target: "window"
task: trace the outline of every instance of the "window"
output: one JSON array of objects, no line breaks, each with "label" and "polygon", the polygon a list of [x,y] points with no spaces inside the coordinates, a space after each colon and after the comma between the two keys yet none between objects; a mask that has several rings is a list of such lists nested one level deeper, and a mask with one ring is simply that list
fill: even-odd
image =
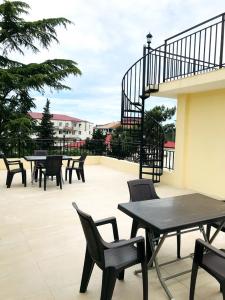
[{"label": "window", "polygon": [[83,126],[81,125],[83,124],[79,123],[79,127]]},{"label": "window", "polygon": [[62,122],[59,122],[59,126],[62,126]]},{"label": "window", "polygon": [[81,131],[79,131],[78,134],[81,135]]}]

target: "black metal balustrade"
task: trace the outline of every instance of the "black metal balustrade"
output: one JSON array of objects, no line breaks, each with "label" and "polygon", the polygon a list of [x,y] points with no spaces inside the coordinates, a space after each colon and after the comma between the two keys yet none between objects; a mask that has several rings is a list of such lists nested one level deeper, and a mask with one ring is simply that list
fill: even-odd
[{"label": "black metal balustrade", "polygon": [[163,164],[164,162],[163,166],[164,168],[170,170],[174,170],[174,164],[175,154],[175,150],[173,149],[164,149],[164,159]]},{"label": "black metal balustrade", "polygon": [[[62,155],[75,156],[79,156],[85,153],[89,155],[104,155],[106,156],[138,163],[140,159],[139,155],[140,153],[140,143],[132,143],[121,141],[123,140],[117,142],[105,143],[105,140],[91,140],[87,143],[81,144],[83,143],[76,144],[76,140],[75,142],[74,139],[63,138],[47,139],[30,139],[25,141],[18,138],[12,143],[8,140],[0,139],[0,152],[2,152],[9,158],[20,158],[34,153],[34,150],[43,149],[47,150],[49,155],[58,154]],[[164,168],[173,169],[174,161],[174,155],[171,150],[164,150],[164,157],[167,157],[164,161]],[[151,145],[145,145],[146,150]],[[153,152],[152,155],[156,155]]]},{"label": "black metal balustrade", "polygon": [[170,80],[182,78],[189,75],[201,74],[201,73],[221,68],[224,66],[225,59],[224,46],[224,28],[225,14],[223,13],[182,32],[171,37],[165,40],[164,49],[165,64],[163,70],[163,82]]},{"label": "black metal balustrade", "polygon": [[[162,155],[164,142],[163,131],[159,124],[155,123],[151,129],[153,131],[158,131],[159,135],[151,144],[152,148],[146,147],[143,136],[144,130],[144,123],[145,101],[153,93],[158,91],[161,83],[167,82],[219,69],[225,67],[224,38],[225,13],[223,13],[177,34],[165,40],[164,44],[153,50],[150,46],[152,34],[147,34],[147,41],[148,45],[143,47],[143,56],[128,69],[122,80],[121,118],[121,122],[124,131],[132,137],[134,142],[140,143],[139,151],[140,163],[140,179],[144,173],[151,174],[154,181],[159,181],[161,175],[163,171],[163,162],[164,156]],[[147,157],[151,158],[146,165],[146,149],[148,149]],[[144,170],[143,166],[147,167],[149,171]],[[159,155],[150,155],[155,152]],[[155,163],[153,163],[153,157],[155,157]]]}]

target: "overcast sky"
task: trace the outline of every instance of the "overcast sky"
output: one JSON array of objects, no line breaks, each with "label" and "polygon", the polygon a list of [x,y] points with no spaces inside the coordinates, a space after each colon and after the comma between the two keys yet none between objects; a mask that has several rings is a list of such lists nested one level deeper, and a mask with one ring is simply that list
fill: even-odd
[{"label": "overcast sky", "polygon": [[[225,11],[225,0],[137,0],[66,0],[62,1],[48,0],[26,0],[31,7],[29,19],[39,19],[51,17],[65,17],[72,21],[75,25],[70,25],[67,30],[62,28],[57,31],[60,44],[53,44],[49,51],[43,50],[38,55],[26,52],[25,57],[19,59],[26,62],[40,62],[47,59],[60,58],[72,59],[77,62],[79,67],[83,73],[81,77],[70,77],[65,81],[72,89],[71,91],[49,92],[43,96],[36,94],[36,111],[42,111],[47,97],[51,100],[51,112],[65,114],[87,120],[96,124],[102,124],[120,119],[121,83],[122,78],[127,69],[141,56],[146,34],[150,31],[153,35],[152,48],[162,45],[164,39],[209,18]],[[174,105],[176,101],[153,97],[147,100],[147,108],[163,103],[170,107]]]}]

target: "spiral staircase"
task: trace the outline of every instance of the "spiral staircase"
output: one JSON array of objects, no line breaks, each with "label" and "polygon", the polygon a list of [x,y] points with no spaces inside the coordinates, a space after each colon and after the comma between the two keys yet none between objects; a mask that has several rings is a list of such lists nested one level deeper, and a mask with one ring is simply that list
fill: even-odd
[{"label": "spiral staircase", "polygon": [[144,47],[143,57],[136,62],[125,74],[122,81],[122,95],[121,118],[121,124],[124,132],[131,138],[133,143],[137,143],[139,145],[137,149],[138,153],[140,167],[139,170],[139,177],[142,178],[146,175],[150,176],[154,182],[159,182],[163,171],[163,153],[164,135],[162,127],[154,120],[151,121],[152,125],[151,132],[154,132],[154,138],[147,144],[143,135],[144,131],[144,122],[145,100],[150,97],[152,93],[157,92],[159,88],[159,76],[158,72],[162,58],[160,51],[154,50],[149,47]]},{"label": "spiral staircase", "polygon": [[125,74],[122,80],[121,119],[121,124],[124,132],[133,142],[137,144],[138,161],[140,166],[139,171],[139,178],[147,177],[152,178],[153,182],[159,182],[163,171],[164,133],[160,124],[153,120],[150,130],[152,133],[152,137],[151,141],[147,143],[144,135],[144,125],[145,102],[147,98],[151,98],[151,95],[159,91],[160,84],[188,77],[197,75],[225,67],[225,12],[219,15],[200,23],[165,40],[164,44],[155,49],[150,48],[151,33],[147,35],[147,41],[148,45],[143,47],[143,56],[131,66]]}]

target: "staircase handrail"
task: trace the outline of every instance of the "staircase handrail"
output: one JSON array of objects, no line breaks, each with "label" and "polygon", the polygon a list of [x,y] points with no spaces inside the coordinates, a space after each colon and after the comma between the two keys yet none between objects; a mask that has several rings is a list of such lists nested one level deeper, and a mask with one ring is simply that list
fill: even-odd
[{"label": "staircase handrail", "polygon": [[192,27],[185,30],[172,36],[171,36],[165,40],[169,40],[174,38],[180,35],[182,35],[187,32],[201,26],[214,20],[220,17],[221,17],[225,16],[225,12],[223,13],[222,13],[209,19],[207,19],[207,20],[193,26]]}]

